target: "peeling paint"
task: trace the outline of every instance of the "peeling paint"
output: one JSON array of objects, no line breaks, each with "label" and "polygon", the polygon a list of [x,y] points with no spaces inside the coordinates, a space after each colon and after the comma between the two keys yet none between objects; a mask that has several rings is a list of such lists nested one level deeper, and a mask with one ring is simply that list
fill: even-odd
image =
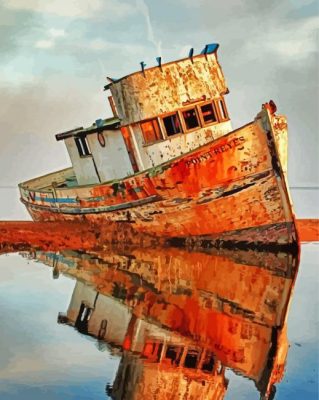
[{"label": "peeling paint", "polygon": [[[27,185],[21,189],[22,198],[33,218],[37,220],[80,220],[84,219],[98,225],[110,221],[127,221],[126,211],[130,211],[130,219],[136,231],[166,237],[182,237],[207,235],[213,238],[225,232],[241,232],[240,237],[244,240],[246,229],[267,226],[282,226],[282,229],[274,230],[274,234],[269,236],[259,233],[267,242],[290,243],[296,240],[295,230],[288,228],[288,224],[293,226],[294,218],[290,208],[289,196],[283,175],[279,176],[273,168],[273,159],[277,160],[271,133],[264,131],[262,118],[258,118],[255,122],[205,145],[200,148],[174,160],[122,180],[90,187],[56,188],[56,195],[59,201],[46,206],[45,199],[37,200],[37,191],[34,202],[28,199]],[[67,194],[70,200],[63,202]],[[247,239],[254,241],[248,234]]]},{"label": "peeling paint", "polygon": [[195,58],[193,63],[190,59],[186,59],[162,65],[162,68],[153,68],[145,70],[144,74],[140,72],[129,75],[114,83],[110,87],[116,106],[118,113],[123,125],[132,124],[167,112],[171,112],[179,108],[185,107],[185,104],[191,104],[193,100],[201,99],[204,94],[206,100],[217,98],[227,92],[227,87],[219,64],[215,53],[204,56],[199,56]]}]

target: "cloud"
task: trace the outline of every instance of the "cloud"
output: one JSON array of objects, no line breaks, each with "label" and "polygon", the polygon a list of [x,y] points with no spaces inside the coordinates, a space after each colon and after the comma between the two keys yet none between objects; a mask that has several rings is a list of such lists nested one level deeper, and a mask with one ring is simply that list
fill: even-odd
[{"label": "cloud", "polygon": [[256,33],[251,41],[247,42],[244,47],[248,55],[260,51],[260,46],[263,42],[262,50],[263,52],[265,51],[276,54],[277,60],[281,63],[288,64],[292,62],[301,61],[305,60],[312,54],[318,51],[318,46],[317,31],[319,24],[319,17],[315,16],[313,17],[301,20],[293,20],[287,21],[284,25],[279,23],[274,25],[267,33],[264,32]]},{"label": "cloud", "polygon": [[[123,43],[113,41],[109,41],[101,38],[96,38],[92,40],[85,40],[77,47],[80,49],[85,49],[97,51],[103,50],[112,51],[116,51],[118,55],[118,59],[120,60],[123,54],[128,54],[126,53],[135,54],[140,54],[146,51],[143,45],[134,44],[129,42]],[[77,48],[76,44],[74,48]]]},{"label": "cloud", "polygon": [[112,43],[109,42],[100,38],[97,38],[92,40],[87,43],[87,47],[92,50],[100,51],[101,50],[108,50],[112,48]]},{"label": "cloud", "polygon": [[23,46],[25,42],[31,34],[37,30],[39,26],[39,22],[34,16],[29,13],[22,12],[17,15],[14,11],[3,7],[1,0],[0,1],[0,46],[1,62],[2,64],[11,58],[15,56],[16,52],[20,50]]},{"label": "cloud", "polygon": [[34,45],[35,48],[46,49],[50,49],[54,47],[56,43],[56,40],[60,38],[65,36],[65,31],[62,29],[60,29],[50,28],[47,34],[48,37],[49,38],[36,41]]},{"label": "cloud", "polygon": [[103,12],[103,18],[107,19],[112,18],[119,18],[124,17],[134,12],[134,8],[130,4],[117,0],[52,0],[48,1],[42,0],[3,0],[4,6],[11,9],[20,10],[27,10],[44,14],[50,14],[62,17],[83,18],[90,18],[98,15]]},{"label": "cloud", "polygon": [[50,29],[49,30],[49,34],[50,36],[55,38],[60,37],[66,36],[65,35],[65,30],[61,29],[58,29],[52,28]]},{"label": "cloud", "polygon": [[39,40],[35,43],[35,47],[37,48],[44,49],[49,49],[53,47],[54,47],[54,40],[50,39],[46,39],[48,40]]},{"label": "cloud", "polygon": [[136,4],[139,11],[141,12],[145,19],[147,27],[147,37],[150,42],[155,46],[157,53],[160,57],[162,54],[161,45],[162,45],[161,41],[156,40],[155,37],[153,28],[150,16],[149,9],[144,0],[136,0]]}]

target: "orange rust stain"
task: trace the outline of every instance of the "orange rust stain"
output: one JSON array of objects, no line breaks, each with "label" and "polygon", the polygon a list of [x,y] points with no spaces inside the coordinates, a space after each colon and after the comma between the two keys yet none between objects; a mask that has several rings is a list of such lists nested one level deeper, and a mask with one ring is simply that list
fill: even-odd
[{"label": "orange rust stain", "polygon": [[67,223],[52,222],[4,221],[0,221],[0,246],[12,246],[12,250],[20,248],[24,246],[37,246],[44,250],[48,249],[55,250],[69,248],[75,249],[92,248],[92,245],[96,240],[95,232],[87,226],[73,222]]},{"label": "orange rust stain", "polygon": [[139,73],[132,74],[112,84],[110,88],[120,117],[124,125],[134,123],[146,119],[151,118],[166,112],[171,112],[182,107],[191,100],[202,98],[204,92],[206,95],[207,99],[216,98],[227,91],[227,87],[222,72],[215,55],[212,54],[207,56],[198,56],[192,61],[188,59],[162,65],[162,68],[156,68],[146,69],[143,74]]},{"label": "orange rust stain", "polygon": [[297,222],[297,227],[300,238],[300,241],[305,242],[319,241],[319,219],[298,219]]},{"label": "orange rust stain", "polygon": [[[67,249],[82,250],[88,250],[101,247],[106,243],[113,243],[124,242],[128,243],[133,242],[140,245],[151,245],[154,239],[146,235],[140,235],[136,236],[136,232],[132,228],[130,224],[121,223],[120,225],[112,222],[99,227],[99,229],[84,221],[79,220],[78,222],[71,221],[67,222],[62,219],[60,222],[45,222],[23,221],[0,221],[0,253],[11,252],[27,249],[31,247],[54,251]],[[158,239],[157,243],[162,243]]]},{"label": "orange rust stain", "polygon": [[[264,132],[258,124],[251,124],[213,142],[208,144],[182,158],[112,184],[103,184],[90,189],[90,195],[81,198],[81,207],[101,207],[128,203],[127,209],[100,213],[89,213],[85,215],[54,213],[50,210],[28,208],[30,213],[35,220],[62,220],[89,221],[103,226],[107,221],[134,221],[134,229],[139,232],[153,234],[159,237],[174,237],[202,235],[216,235],[225,232],[292,221],[292,217],[285,216],[276,178],[274,174],[266,137]],[[146,199],[147,203],[134,207],[133,201]],[[256,180],[252,174],[262,176]],[[284,235],[288,241],[288,232]]]}]

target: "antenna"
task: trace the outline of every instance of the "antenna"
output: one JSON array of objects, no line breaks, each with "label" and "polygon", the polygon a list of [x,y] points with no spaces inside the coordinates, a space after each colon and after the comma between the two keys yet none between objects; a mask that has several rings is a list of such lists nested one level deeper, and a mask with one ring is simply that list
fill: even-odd
[{"label": "antenna", "polygon": [[190,58],[192,63],[193,63],[194,48],[192,48],[189,50],[189,54],[188,57]]}]

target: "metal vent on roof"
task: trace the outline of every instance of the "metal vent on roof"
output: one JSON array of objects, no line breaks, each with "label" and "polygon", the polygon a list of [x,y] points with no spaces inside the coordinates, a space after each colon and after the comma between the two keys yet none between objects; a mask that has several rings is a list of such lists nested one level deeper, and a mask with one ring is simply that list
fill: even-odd
[{"label": "metal vent on roof", "polygon": [[209,54],[213,53],[218,49],[219,45],[220,44],[214,43],[210,43],[212,44],[207,44],[203,50],[202,50],[200,54]]},{"label": "metal vent on roof", "polygon": [[95,123],[98,128],[103,127],[104,123],[104,120],[102,119],[97,119],[95,122]]}]

